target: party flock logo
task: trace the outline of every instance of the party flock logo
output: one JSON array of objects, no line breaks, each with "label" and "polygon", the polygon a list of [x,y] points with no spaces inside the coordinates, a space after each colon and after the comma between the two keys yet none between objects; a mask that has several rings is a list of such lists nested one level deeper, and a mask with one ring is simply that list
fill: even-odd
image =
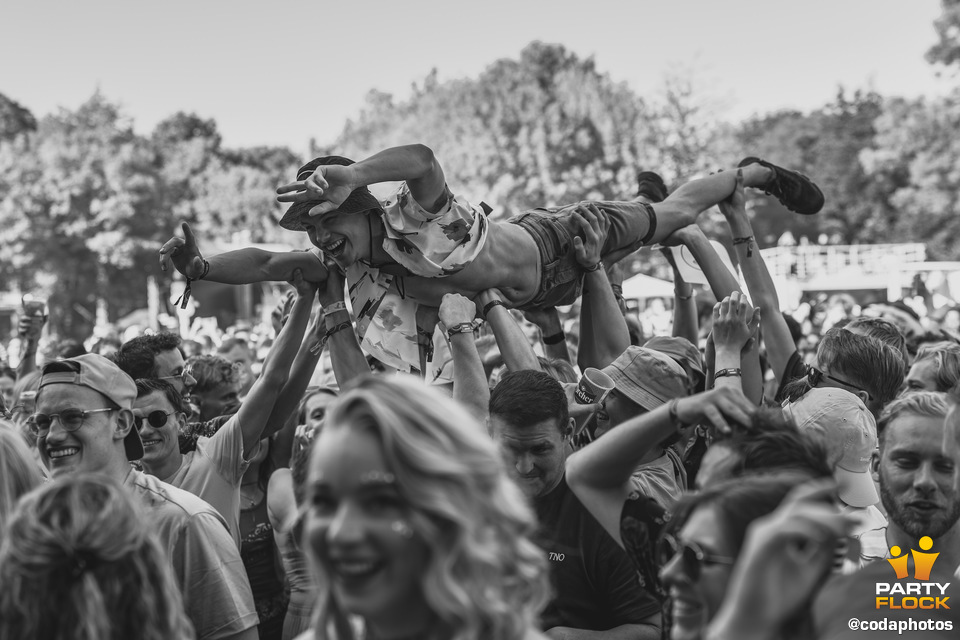
[{"label": "party flock logo", "polygon": [[[904,554],[898,545],[890,548],[891,559],[887,560],[896,572],[897,582],[887,583],[876,583],[876,609],[919,609],[923,610],[940,609],[950,609],[948,602],[950,597],[945,595],[950,583],[930,582],[930,575],[939,553],[926,553],[933,547],[933,541],[928,535],[918,540],[921,551],[911,550],[910,554]],[[914,570],[913,581],[905,581],[909,576],[909,561],[912,555]]]}]

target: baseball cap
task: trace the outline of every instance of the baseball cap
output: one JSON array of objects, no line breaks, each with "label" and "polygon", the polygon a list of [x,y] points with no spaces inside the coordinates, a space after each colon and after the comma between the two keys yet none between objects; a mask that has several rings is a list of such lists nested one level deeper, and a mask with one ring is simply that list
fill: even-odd
[{"label": "baseball cap", "polygon": [[[345,213],[356,213],[372,209],[381,209],[381,204],[365,186],[354,189],[342,204],[336,210]],[[279,223],[281,227],[294,231],[307,231],[302,222],[303,216],[307,215],[311,208],[319,204],[321,200],[294,203],[285,212]],[[301,167],[297,173],[297,180],[306,180],[319,166],[332,165],[348,166],[354,164],[353,160],[339,156],[326,156],[316,158]]]},{"label": "baseball cap", "polygon": [[849,506],[861,508],[875,504],[880,500],[870,473],[870,462],[872,454],[877,448],[877,432],[875,420],[859,397],[843,389],[828,387],[811,389],[795,402],[783,404],[783,412],[794,420],[801,431],[809,430],[823,439],[835,477],[839,484],[838,495]]},{"label": "baseball cap", "polygon": [[[42,368],[39,389],[51,384],[71,384],[85,386],[99,393],[109,399],[121,408],[131,410],[138,393],[134,380],[109,359],[96,354],[87,354],[68,359],[51,362]],[[145,452],[137,429],[132,427],[124,441],[125,448],[128,460],[140,460]]]},{"label": "baseball cap", "polygon": [[680,365],[666,354],[645,347],[629,346],[613,363],[601,370],[614,380],[616,390],[638,405],[649,411],[662,405],[674,398],[687,396],[687,377]]}]

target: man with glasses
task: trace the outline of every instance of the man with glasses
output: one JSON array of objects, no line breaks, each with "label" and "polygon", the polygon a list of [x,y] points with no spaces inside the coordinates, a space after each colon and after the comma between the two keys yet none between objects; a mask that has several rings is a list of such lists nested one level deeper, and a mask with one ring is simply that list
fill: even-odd
[{"label": "man with glasses", "polygon": [[277,400],[288,380],[291,366],[299,348],[310,314],[314,289],[308,285],[298,295],[288,320],[277,337],[263,372],[240,407],[214,434],[197,438],[196,447],[186,452],[181,452],[180,437],[186,425],[187,405],[174,386],[162,379],[137,379],[137,398],[134,408],[138,430],[144,445],[143,467],[146,472],[170,484],[200,497],[215,507],[226,520],[231,534],[238,547],[240,543],[239,519],[242,478],[252,460],[265,445],[262,441],[283,427],[295,404]]},{"label": "man with glasses", "polygon": [[99,355],[90,354],[47,364],[42,371],[37,399],[37,411],[28,423],[38,439],[38,449],[42,460],[53,476],[83,473],[97,473],[109,476],[122,484],[140,504],[171,564],[183,597],[184,605],[199,638],[203,640],[239,639],[256,640],[257,617],[250,588],[238,550],[231,539],[224,520],[212,507],[195,496],[133,469],[129,463],[144,456],[144,449],[136,428],[133,405],[137,392],[135,382],[114,363]]},{"label": "man with glasses", "polygon": [[114,359],[118,366],[134,380],[149,378],[164,380],[174,386],[176,392],[186,397],[196,382],[185,370],[185,363],[182,351],[180,350],[181,338],[174,333],[164,332],[158,334],[138,336],[124,343],[116,353]]}]

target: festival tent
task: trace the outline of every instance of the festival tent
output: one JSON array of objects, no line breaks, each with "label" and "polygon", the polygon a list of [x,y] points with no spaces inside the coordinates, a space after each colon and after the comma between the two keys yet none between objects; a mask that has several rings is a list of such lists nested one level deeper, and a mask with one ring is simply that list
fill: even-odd
[{"label": "festival tent", "polygon": [[624,299],[637,300],[651,298],[673,298],[674,294],[674,285],[672,282],[663,280],[642,274],[638,274],[623,282],[623,295]]}]

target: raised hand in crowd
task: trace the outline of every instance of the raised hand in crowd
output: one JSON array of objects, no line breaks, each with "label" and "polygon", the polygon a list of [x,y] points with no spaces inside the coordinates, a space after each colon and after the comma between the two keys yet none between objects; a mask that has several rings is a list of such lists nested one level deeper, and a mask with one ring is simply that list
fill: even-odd
[{"label": "raised hand in crowd", "polygon": [[577,363],[581,370],[591,367],[602,368],[614,361],[630,344],[629,330],[617,299],[612,289],[601,257],[604,253],[604,248],[611,225],[609,216],[593,203],[584,203],[573,210],[573,216],[583,235],[574,237],[575,256],[578,264],[585,270],[580,319],[580,338],[577,355]]},{"label": "raised hand in crowd", "polygon": [[[759,310],[752,307],[748,298],[735,290],[731,295],[715,305],[713,314],[713,338],[715,350],[715,362],[714,381],[716,386],[731,386],[746,391],[743,381],[744,352],[748,352],[753,346],[759,323]],[[751,386],[756,391],[760,392],[760,380],[758,375]],[[754,399],[759,402],[759,396]]]},{"label": "raised hand in crowd", "polygon": [[201,279],[204,275],[205,265],[203,256],[199,249],[197,241],[188,223],[183,222],[181,227],[184,237],[175,236],[162,245],[160,251],[160,265],[162,270],[167,271],[171,263],[177,271],[186,277],[192,279]]},{"label": "raised hand in crowd", "polygon": [[474,416],[481,420],[485,420],[488,409],[490,391],[482,361],[476,343],[474,333],[481,323],[477,318],[477,307],[474,301],[460,294],[444,294],[438,313],[440,322],[448,338],[453,361],[453,397],[469,408]]},{"label": "raised hand in crowd", "polygon": [[539,328],[545,356],[549,358],[561,359],[570,362],[571,358],[568,349],[563,325],[557,307],[545,307],[536,309],[526,309],[522,312],[525,319]]},{"label": "raised hand in crowd", "polygon": [[504,304],[503,296],[498,289],[489,289],[482,292],[477,296],[476,300],[482,314],[492,329],[503,361],[508,371],[528,370],[541,370],[540,363],[532,346],[518,323]]},{"label": "raised hand in crowd", "polygon": [[23,311],[18,322],[18,336],[21,342],[20,349],[20,359],[17,369],[17,376],[18,380],[37,369],[37,352],[43,328],[48,319],[48,314],[44,312],[44,305],[36,305],[25,299]]},{"label": "raised hand in crowd", "polygon": [[357,181],[356,168],[353,164],[346,166],[335,164],[319,165],[309,176],[286,184],[277,188],[277,200],[281,202],[306,202],[317,201],[318,205],[309,210],[309,215],[316,216],[337,209],[347,198],[354,189],[362,185]]},{"label": "raised hand in crowd", "polygon": [[673,273],[674,291],[674,311],[672,331],[672,336],[685,338],[692,344],[699,344],[699,320],[696,300],[695,296],[696,292],[692,284],[686,282],[680,272],[671,245],[666,243],[676,241],[682,243],[684,228],[675,232],[664,241],[664,246],[660,251],[670,265]]},{"label": "raised hand in crowd", "polygon": [[741,640],[764,640],[781,636],[784,624],[794,620],[812,600],[830,573],[837,547],[854,524],[854,518],[840,512],[836,502],[836,482],[831,478],[813,480],[796,487],[783,501],[775,511],[754,521],[747,530],[745,540],[726,591],[727,595],[707,631],[706,640],[725,640],[732,637]]}]

